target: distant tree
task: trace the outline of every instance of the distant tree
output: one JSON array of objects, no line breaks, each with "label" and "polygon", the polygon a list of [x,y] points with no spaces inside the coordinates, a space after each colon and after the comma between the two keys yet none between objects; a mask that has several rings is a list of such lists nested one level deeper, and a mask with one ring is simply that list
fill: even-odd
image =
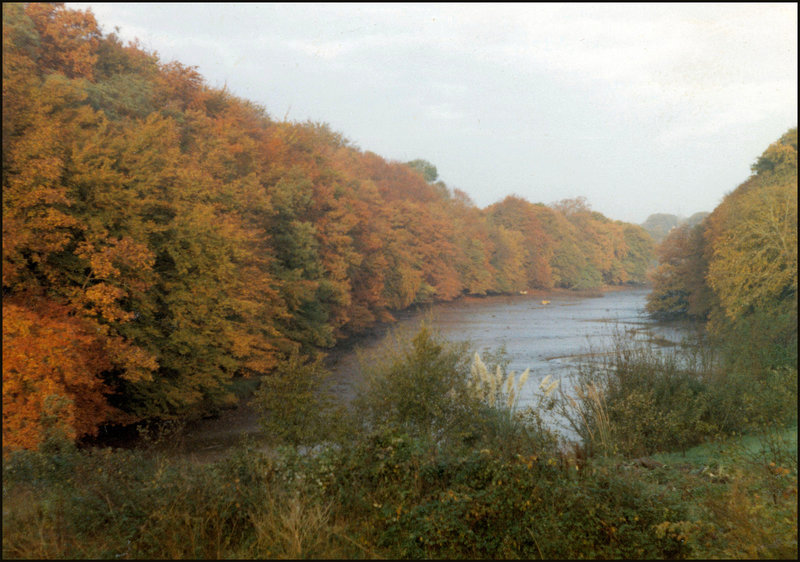
[{"label": "distant tree", "polygon": [[626,254],[621,260],[625,271],[627,275],[627,282],[641,284],[647,281],[647,273],[651,266],[651,262],[653,258],[655,245],[652,238],[642,227],[632,224],[619,223],[623,229],[623,234],[627,250]]},{"label": "distant tree", "polygon": [[649,277],[653,287],[647,298],[647,310],[651,315],[662,318],[694,317],[704,320],[709,310],[710,301],[713,296],[709,293],[705,280],[708,266],[705,257],[704,224],[692,227],[685,224],[673,229],[667,237],[656,249],[659,264]]},{"label": "distant tree", "polygon": [[568,217],[577,213],[587,213],[591,211],[591,209],[585,197],[581,196],[574,198],[566,198],[552,204],[550,206]]},{"label": "distant tree", "polygon": [[421,159],[417,159],[406,163],[406,165],[421,173],[426,182],[431,183],[435,182],[438,178],[438,172],[436,167],[428,161]]},{"label": "distant tree", "polygon": [[693,214],[684,221],[690,226],[694,226],[700,223],[711,213],[703,211]]},{"label": "distant tree", "polygon": [[491,206],[486,209],[491,221],[495,224],[504,226],[508,231],[516,231],[522,234],[523,260],[521,264],[526,277],[525,288],[553,288],[553,281],[551,261],[554,250],[553,241],[546,229],[539,212],[539,207],[517,196],[508,196],[502,201]]},{"label": "distant tree", "polygon": [[641,225],[651,236],[657,244],[664,240],[672,229],[676,227],[681,223],[681,219],[677,216],[672,214],[656,213],[649,216]]}]

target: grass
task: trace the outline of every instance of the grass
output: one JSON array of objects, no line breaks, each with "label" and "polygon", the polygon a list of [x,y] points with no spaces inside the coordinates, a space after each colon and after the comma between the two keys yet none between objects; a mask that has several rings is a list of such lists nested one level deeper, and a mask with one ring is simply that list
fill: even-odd
[{"label": "grass", "polygon": [[691,507],[690,516],[683,528],[692,541],[697,557],[721,558],[759,558],[796,559],[797,553],[797,425],[766,435],[741,435],[719,442],[701,445],[688,450],[685,455],[680,453],[664,453],[652,457],[664,464],[657,477],[662,484],[677,488],[688,500]]}]

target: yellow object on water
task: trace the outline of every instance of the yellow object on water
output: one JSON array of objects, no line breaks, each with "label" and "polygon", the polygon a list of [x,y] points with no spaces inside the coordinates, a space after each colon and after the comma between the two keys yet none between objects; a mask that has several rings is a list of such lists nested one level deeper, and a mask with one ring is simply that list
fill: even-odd
[{"label": "yellow object on water", "polygon": [[542,299],[541,304],[544,305],[550,304],[550,301],[548,300],[543,300]]}]

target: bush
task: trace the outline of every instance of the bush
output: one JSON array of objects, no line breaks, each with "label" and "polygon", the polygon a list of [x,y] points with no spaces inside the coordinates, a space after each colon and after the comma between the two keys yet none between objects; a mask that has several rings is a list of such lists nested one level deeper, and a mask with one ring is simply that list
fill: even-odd
[{"label": "bush", "polygon": [[658,537],[656,526],[666,521],[674,524],[686,516],[678,498],[598,467],[564,468],[556,457],[534,454],[523,455],[488,449],[474,450],[458,458],[438,455],[419,441],[398,437],[382,436],[373,440],[369,446],[348,453],[346,463],[334,471],[341,476],[332,490],[336,490],[335,504],[369,522],[371,538],[386,556],[401,558],[561,558],[682,557],[689,553],[688,548],[674,537]]},{"label": "bush", "polygon": [[[581,366],[576,380],[575,397],[566,396],[562,403],[562,410],[574,429],[590,447],[592,451],[604,454],[645,455],[659,451],[684,450],[718,433],[719,425],[712,415],[711,401],[712,397],[708,382],[712,372],[705,361],[698,361],[691,350],[655,350],[647,343],[627,340],[618,334],[612,351],[599,362],[586,362]],[[690,369],[699,365],[707,368],[699,371]]]},{"label": "bush", "polygon": [[[424,327],[414,336],[384,351],[360,397],[365,419],[350,420],[350,433],[308,449],[286,444],[267,453],[244,445],[216,463],[203,465],[162,458],[152,452],[77,448],[55,433],[38,450],[13,453],[3,463],[3,556],[9,558],[495,558],[668,558],[732,556],[740,552],[762,557],[796,553],[796,441],[761,438],[760,447],[742,461],[724,463],[749,469],[747,479],[719,463],[710,471],[647,470],[618,458],[571,456],[545,426],[537,409],[517,410],[512,399],[520,380],[503,371],[501,353],[485,364],[473,355],[472,366],[463,346],[442,341],[436,333]],[[661,416],[661,422],[678,428],[682,422],[663,413],[691,396],[716,396],[666,359],[662,362],[620,349],[619,357],[612,357],[615,372],[594,370],[581,400],[582,414],[603,413],[608,427],[599,443],[629,447],[676,440],[646,423],[641,434],[635,433],[633,403],[643,404]],[[797,373],[776,370],[769,386],[774,408],[791,397],[776,392]],[[286,373],[320,368],[303,361],[287,364]],[[546,383],[537,408],[548,407]],[[700,432],[696,418],[685,426]],[[428,425],[416,421],[417,412],[428,420]],[[585,425],[600,436],[600,425]]]},{"label": "bush", "polygon": [[[743,343],[744,355],[738,358],[731,356],[732,348],[717,347],[719,340],[700,341],[669,349],[657,349],[645,342],[628,339],[621,334],[616,334],[613,348],[599,360],[589,360],[580,365],[575,377],[574,395],[563,391],[560,410],[592,453],[638,456],[664,451],[679,451],[711,439],[744,432],[761,432],[771,427],[783,428],[797,423],[797,369],[787,365],[767,366],[749,344]],[[751,369],[754,360],[761,367]]]},{"label": "bush", "polygon": [[334,406],[334,400],[327,386],[330,374],[323,366],[321,356],[311,359],[302,356],[295,350],[289,356],[280,361],[273,372],[263,377],[261,384],[253,396],[251,403],[261,414],[259,421],[267,440],[273,445],[285,444],[302,445],[312,445],[330,438],[334,429],[337,410]]},{"label": "bush", "polygon": [[354,433],[372,432],[386,427],[414,437],[426,438],[444,443],[468,439],[473,432],[479,402],[470,395],[467,385],[469,355],[465,344],[455,344],[447,341],[425,322],[413,337],[397,334],[387,340],[377,352],[360,356],[361,376],[353,402],[354,414]]}]

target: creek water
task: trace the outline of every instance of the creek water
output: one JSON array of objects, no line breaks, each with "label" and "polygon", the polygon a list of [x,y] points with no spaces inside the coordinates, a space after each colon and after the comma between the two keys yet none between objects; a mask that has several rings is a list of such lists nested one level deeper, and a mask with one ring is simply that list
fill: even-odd
[{"label": "creek water", "polygon": [[[684,325],[657,323],[648,317],[644,310],[647,288],[638,288],[604,292],[586,296],[566,292],[479,298],[436,304],[399,320],[394,330],[414,330],[425,318],[449,341],[469,341],[473,350],[482,353],[504,347],[510,362],[508,369],[519,373],[530,367],[531,373],[525,389],[533,390],[546,375],[559,379],[574,370],[575,364],[593,353],[601,353],[610,347],[616,334],[649,342],[658,346],[671,346],[679,343],[687,333]],[[335,368],[340,390],[348,394],[348,386],[359,371],[357,358],[354,352],[340,357]],[[365,342],[363,348],[370,349],[380,345],[378,340]],[[520,401],[521,405],[531,399],[531,392],[523,392]]]},{"label": "creek water", "polygon": [[[532,405],[540,393],[539,382],[548,375],[557,380],[568,390],[570,376],[580,362],[602,353],[610,347],[616,334],[628,339],[641,339],[655,346],[669,347],[678,343],[689,333],[685,325],[657,323],[647,317],[644,310],[648,288],[634,288],[597,293],[590,296],[564,291],[521,295],[463,299],[448,303],[440,303],[401,314],[389,330],[414,331],[425,318],[450,341],[469,341],[472,350],[482,353],[504,347],[509,361],[508,370],[520,373],[529,367],[531,372],[527,382],[520,392],[518,407]],[[212,420],[202,420],[183,436],[181,449],[195,457],[210,459],[219,456],[245,434],[257,439],[259,434],[258,415],[245,404]],[[334,352],[332,364],[333,379],[338,395],[347,400],[352,396],[354,383],[360,376],[358,350],[369,351],[382,345],[383,337],[376,335],[362,338],[356,347]],[[563,421],[550,413],[549,419],[566,438],[574,437]]]},{"label": "creek water", "polygon": [[[590,296],[569,292],[539,292],[535,294],[462,299],[454,302],[436,304],[398,320],[394,329],[413,332],[424,318],[448,340],[469,342],[472,350],[483,354],[503,348],[509,361],[508,370],[518,374],[529,368],[530,375],[518,398],[517,407],[533,406],[541,394],[539,383],[547,376],[559,381],[569,394],[571,387],[571,378],[580,363],[601,355],[612,347],[615,337],[645,341],[650,345],[665,348],[679,344],[688,332],[686,324],[668,324],[655,322],[646,315],[644,307],[649,288],[635,288],[594,293]],[[334,369],[340,395],[351,396],[353,380],[358,377],[359,369],[356,352],[341,356]],[[549,418],[566,437],[575,437],[558,416],[550,413]],[[368,350],[379,346],[379,339],[365,342],[362,348]]]}]

